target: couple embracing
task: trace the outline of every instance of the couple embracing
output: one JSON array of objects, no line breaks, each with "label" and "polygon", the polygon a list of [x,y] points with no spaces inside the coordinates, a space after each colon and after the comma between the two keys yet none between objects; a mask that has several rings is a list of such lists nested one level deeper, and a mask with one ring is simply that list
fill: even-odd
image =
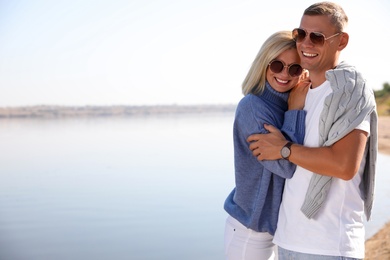
[{"label": "couple embracing", "polygon": [[291,31],[283,31],[273,34],[264,42],[251,67],[242,85],[243,97],[237,107],[233,129],[234,145],[235,186],[225,201],[224,208],[228,214],[225,230],[225,255],[228,260],[251,259],[322,259],[363,259],[365,235],[364,216],[369,220],[373,203],[377,149],[377,114],[373,90],[367,86],[362,74],[349,64],[339,61],[340,52],[348,45],[349,35],[345,30],[349,19],[340,5],[330,2],[320,2],[312,5],[304,11],[299,27]]}]

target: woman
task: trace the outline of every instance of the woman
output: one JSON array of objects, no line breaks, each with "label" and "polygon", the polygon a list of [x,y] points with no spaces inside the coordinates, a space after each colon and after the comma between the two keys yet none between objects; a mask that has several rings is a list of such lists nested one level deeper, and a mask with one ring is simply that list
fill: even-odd
[{"label": "woman", "polygon": [[[270,161],[259,161],[253,156],[246,139],[253,133],[268,133],[264,128],[264,124],[270,124],[279,128],[290,141],[297,143],[303,143],[305,124],[305,111],[303,111],[304,100],[309,84],[306,77],[301,76],[303,69],[299,64],[300,60],[292,35],[290,31],[281,31],[270,36],[264,43],[256,57],[242,85],[242,89],[244,96],[237,106],[234,124],[234,144],[235,178],[236,186],[225,201],[224,208],[229,215],[226,221],[225,236],[225,252],[227,259],[275,259],[274,246],[272,241],[276,226],[285,178],[291,178],[295,170],[296,166],[285,159]],[[289,95],[295,96],[288,101]]]}]

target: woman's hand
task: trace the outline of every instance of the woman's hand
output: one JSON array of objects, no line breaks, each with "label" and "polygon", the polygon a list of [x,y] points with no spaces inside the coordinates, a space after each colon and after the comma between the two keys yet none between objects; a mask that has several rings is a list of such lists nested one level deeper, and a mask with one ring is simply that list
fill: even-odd
[{"label": "woman's hand", "polygon": [[288,101],[288,109],[291,110],[299,110],[303,109],[305,103],[306,95],[311,84],[311,83],[308,70],[304,70],[304,71],[300,77],[300,79],[296,86],[290,91],[290,93]]}]

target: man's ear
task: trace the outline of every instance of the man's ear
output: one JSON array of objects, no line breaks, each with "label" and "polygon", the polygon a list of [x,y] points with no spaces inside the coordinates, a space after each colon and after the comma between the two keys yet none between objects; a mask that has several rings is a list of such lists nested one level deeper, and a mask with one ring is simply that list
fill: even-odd
[{"label": "man's ear", "polygon": [[339,51],[343,50],[348,44],[349,38],[349,34],[345,32],[343,32],[341,36],[340,41],[338,48]]}]

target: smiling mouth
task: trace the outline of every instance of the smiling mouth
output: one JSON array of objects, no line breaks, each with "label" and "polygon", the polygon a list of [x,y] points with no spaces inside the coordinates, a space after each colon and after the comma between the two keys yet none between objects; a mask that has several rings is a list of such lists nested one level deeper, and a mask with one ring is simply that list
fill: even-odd
[{"label": "smiling mouth", "polygon": [[284,84],[288,83],[288,80],[282,80],[275,77],[276,81],[280,83]]},{"label": "smiling mouth", "polygon": [[302,53],[304,57],[309,57],[309,58],[318,56],[318,54],[303,52]]}]

